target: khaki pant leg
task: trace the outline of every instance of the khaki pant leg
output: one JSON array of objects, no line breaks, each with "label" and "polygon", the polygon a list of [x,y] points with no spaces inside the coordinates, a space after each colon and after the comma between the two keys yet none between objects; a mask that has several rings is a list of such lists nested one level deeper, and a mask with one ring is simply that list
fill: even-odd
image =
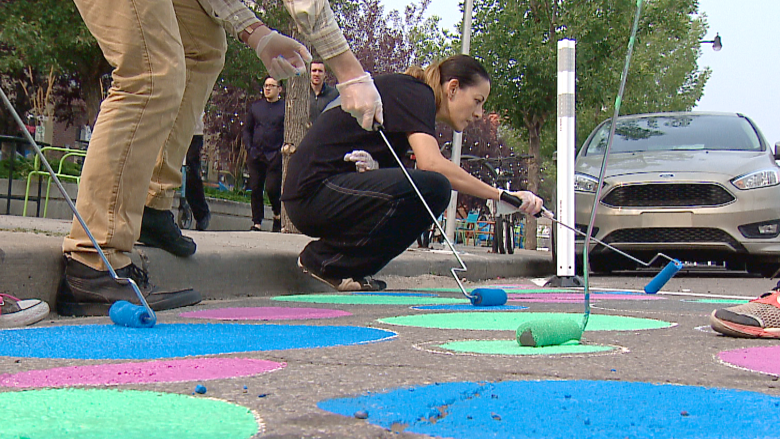
[{"label": "khaki pant leg", "polygon": [[[172,0],[75,0],[76,5],[91,33],[95,36],[108,62],[114,67],[112,88],[102,104],[85,160],[76,206],[97,242],[106,253],[109,261],[115,269],[130,264],[129,252],[140,233],[140,224],[148,187],[160,149],[169,137],[181,104],[186,82],[185,57]],[[97,269],[106,269],[80,224],[75,219],[69,236],[64,239],[63,249],[76,260]]]},{"label": "khaki pant leg", "polygon": [[217,79],[223,67],[227,45],[225,32],[222,27],[209,17],[196,0],[173,0],[174,7],[184,49],[187,76],[184,94],[173,129],[163,145],[156,162],[146,199],[146,205],[157,210],[167,210],[171,209],[177,188],[181,186],[181,166],[192,138],[196,122],[200,117]]}]

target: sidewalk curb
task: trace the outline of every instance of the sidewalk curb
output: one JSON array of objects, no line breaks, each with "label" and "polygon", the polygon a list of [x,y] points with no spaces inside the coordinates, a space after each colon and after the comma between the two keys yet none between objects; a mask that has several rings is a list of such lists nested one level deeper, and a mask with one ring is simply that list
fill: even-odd
[{"label": "sidewalk curb", "polygon": [[[151,282],[165,289],[194,287],[207,299],[319,292],[330,292],[327,286],[302,273],[296,265],[297,255],[310,240],[307,236],[262,232],[184,232],[198,243],[197,253],[192,258],[178,258],[158,249],[138,245],[132,255],[135,264],[142,265],[141,254],[147,259]],[[64,267],[61,251],[63,228],[68,224],[58,220],[26,219],[30,228],[40,232],[35,233],[26,228],[9,226],[8,217],[0,217],[0,291],[22,298],[39,298],[53,305]],[[519,250],[513,255],[486,254],[486,249],[458,246],[461,257],[469,270],[461,276],[471,281],[517,277],[540,277],[551,274],[554,268],[550,254],[546,252]],[[450,269],[459,264],[449,251],[432,251],[410,248],[381,271],[376,277],[398,276],[411,277],[427,275],[450,276]]]}]

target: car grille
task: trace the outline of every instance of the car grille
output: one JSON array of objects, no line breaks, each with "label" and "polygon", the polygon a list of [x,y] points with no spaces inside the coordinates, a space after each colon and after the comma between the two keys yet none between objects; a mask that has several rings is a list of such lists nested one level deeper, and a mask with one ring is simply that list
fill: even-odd
[{"label": "car grille", "polygon": [[602,203],[612,207],[668,207],[717,206],[733,202],[736,198],[721,186],[713,184],[635,184],[615,188],[604,197]]},{"label": "car grille", "polygon": [[722,230],[713,228],[638,228],[634,229],[623,229],[615,231],[606,236],[602,241],[608,244],[616,243],[725,243],[738,251],[744,250],[744,247],[728,233]]}]

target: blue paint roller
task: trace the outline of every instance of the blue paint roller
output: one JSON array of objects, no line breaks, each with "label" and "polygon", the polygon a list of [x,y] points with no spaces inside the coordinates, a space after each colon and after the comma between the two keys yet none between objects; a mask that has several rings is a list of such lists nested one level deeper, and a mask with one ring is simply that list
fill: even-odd
[{"label": "blue paint roller", "polygon": [[109,316],[114,323],[121,326],[136,328],[150,328],[155,325],[156,319],[151,316],[143,306],[138,306],[126,301],[117,301],[109,308]]},{"label": "blue paint roller", "polygon": [[675,259],[669,262],[644,288],[645,293],[650,294],[655,294],[678,272],[683,268],[683,264],[679,260]]},{"label": "blue paint roller", "polygon": [[473,306],[503,306],[507,301],[507,294],[503,289],[493,288],[476,288],[471,293],[470,301]]},{"label": "blue paint roller", "polygon": [[[11,103],[4,91],[0,87],[0,97],[12,115],[26,139],[33,148],[52,179],[77,220],[88,237],[112,278],[119,283],[129,283],[143,307],[130,304],[129,302],[124,302],[128,305],[121,305],[115,309],[116,304],[111,307],[109,314],[114,322],[123,326],[151,328],[156,322],[156,315],[147,302],[137,285],[132,279],[119,277],[109,262],[105,254],[89,229],[69,195],[39,147]],[[144,312],[139,314],[139,309]]]}]

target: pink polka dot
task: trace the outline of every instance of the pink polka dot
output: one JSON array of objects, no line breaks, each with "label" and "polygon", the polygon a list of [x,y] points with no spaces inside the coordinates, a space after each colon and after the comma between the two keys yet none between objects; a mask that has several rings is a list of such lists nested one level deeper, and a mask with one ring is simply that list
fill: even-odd
[{"label": "pink polka dot", "polygon": [[187,312],[179,314],[180,317],[189,318],[238,321],[243,320],[271,321],[272,320],[296,320],[317,319],[334,318],[353,315],[351,313],[339,310],[314,308],[263,307],[237,307],[235,308],[224,308],[218,309]]},{"label": "pink polka dot", "polygon": [[252,376],[283,369],[287,364],[263,360],[242,358],[204,358],[200,359],[175,360],[65,367],[0,375],[0,387],[27,388],[83,386],[93,386],[200,381]]},{"label": "pink polka dot", "polygon": [[725,362],[740,367],[758,372],[774,375],[780,375],[780,346],[770,346],[768,347],[757,347],[724,351],[718,354],[719,358]]}]

